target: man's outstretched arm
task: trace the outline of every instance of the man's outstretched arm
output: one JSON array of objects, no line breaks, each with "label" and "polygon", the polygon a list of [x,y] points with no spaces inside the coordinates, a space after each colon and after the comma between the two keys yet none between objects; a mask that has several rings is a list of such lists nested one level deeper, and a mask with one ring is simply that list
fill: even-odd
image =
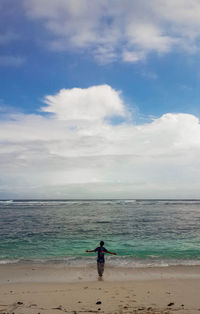
[{"label": "man's outstretched arm", "polygon": [[117,255],[117,253],[113,252],[111,252],[107,250],[106,253],[108,253],[112,255]]},{"label": "man's outstretched arm", "polygon": [[84,252],[95,252],[95,250],[87,250]]}]

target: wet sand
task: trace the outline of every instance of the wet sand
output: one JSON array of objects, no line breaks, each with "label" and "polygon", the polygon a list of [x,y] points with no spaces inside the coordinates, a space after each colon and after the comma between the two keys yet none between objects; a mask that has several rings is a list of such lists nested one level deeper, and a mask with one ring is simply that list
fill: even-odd
[{"label": "wet sand", "polygon": [[65,265],[10,264],[6,265],[0,265],[0,313],[33,314],[80,313],[166,313],[193,314],[200,313],[200,266],[184,266],[153,268],[137,268],[131,269],[127,268],[106,267],[103,280],[98,280],[95,266],[89,267],[69,267]]}]

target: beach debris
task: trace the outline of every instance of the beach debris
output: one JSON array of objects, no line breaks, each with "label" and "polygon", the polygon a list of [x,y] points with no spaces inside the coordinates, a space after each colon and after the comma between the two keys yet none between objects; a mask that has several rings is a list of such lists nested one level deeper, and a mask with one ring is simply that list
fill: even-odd
[{"label": "beach debris", "polygon": [[182,307],[184,307],[184,304],[181,304]]},{"label": "beach debris", "polygon": [[168,305],[169,307],[174,305],[174,302],[170,302]]},{"label": "beach debris", "polygon": [[102,304],[102,302],[101,301],[97,301],[96,304]]},{"label": "beach debris", "polygon": [[62,305],[57,306],[59,307],[51,308],[53,309],[62,310]]},{"label": "beach debris", "polygon": [[22,305],[24,303],[20,301],[17,302],[18,305]]}]

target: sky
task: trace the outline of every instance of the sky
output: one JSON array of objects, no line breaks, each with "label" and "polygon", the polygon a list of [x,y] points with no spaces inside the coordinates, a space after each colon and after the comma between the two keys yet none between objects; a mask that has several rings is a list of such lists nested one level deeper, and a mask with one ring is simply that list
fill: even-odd
[{"label": "sky", "polygon": [[0,0],[0,199],[66,199],[143,198],[200,198],[200,87],[200,0],[24,0]]}]

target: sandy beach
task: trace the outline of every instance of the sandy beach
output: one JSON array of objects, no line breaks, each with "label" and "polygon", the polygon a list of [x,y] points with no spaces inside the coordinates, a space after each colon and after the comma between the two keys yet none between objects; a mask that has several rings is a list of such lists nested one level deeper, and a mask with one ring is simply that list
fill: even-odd
[{"label": "sandy beach", "polygon": [[149,268],[136,268],[132,269],[126,268],[106,267],[103,280],[98,280],[96,272],[95,266],[87,267],[71,267],[61,264],[56,265],[28,264],[10,264],[6,265],[0,265],[0,313],[31,314],[40,314],[44,313],[53,314],[65,312],[66,313],[163,313],[167,314],[172,313],[189,313],[193,314],[200,313],[200,266],[185,266]]}]

